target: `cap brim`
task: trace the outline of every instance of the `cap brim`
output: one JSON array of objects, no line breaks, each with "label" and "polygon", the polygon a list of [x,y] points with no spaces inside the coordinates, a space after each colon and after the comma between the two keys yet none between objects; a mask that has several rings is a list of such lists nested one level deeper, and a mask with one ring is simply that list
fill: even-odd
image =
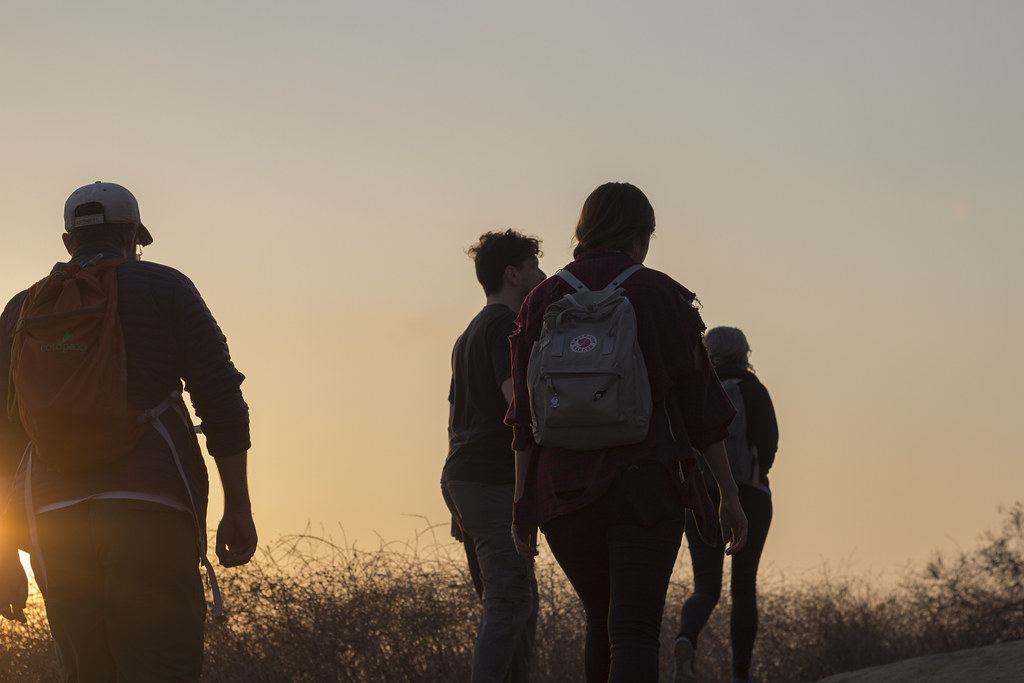
[{"label": "cap brim", "polygon": [[137,241],[140,246],[147,246],[153,243],[153,239],[150,233],[146,227],[140,223],[138,227],[137,236]]}]

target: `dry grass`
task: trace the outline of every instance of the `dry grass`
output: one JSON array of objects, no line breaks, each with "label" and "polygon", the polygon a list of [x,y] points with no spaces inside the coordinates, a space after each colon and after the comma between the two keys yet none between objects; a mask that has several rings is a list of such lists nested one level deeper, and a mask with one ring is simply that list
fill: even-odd
[{"label": "dry grass", "polygon": [[[816,681],[827,676],[919,656],[972,648],[1024,638],[1024,507],[1019,503],[1006,510],[1001,528],[984,534],[977,548],[952,555],[937,554],[923,567],[910,570],[900,584],[885,589],[868,577],[822,570],[818,575],[790,581],[771,575],[759,585],[760,626],[754,654],[755,671],[764,683]],[[702,635],[697,667],[711,680],[729,680],[731,656],[728,637],[729,600],[725,594]],[[689,593],[684,586],[682,591],[670,590],[662,634],[663,672],[670,668],[670,645],[678,624],[679,608]]]},{"label": "dry grass", "polygon": [[[460,546],[428,530],[411,544],[381,543],[377,549],[363,550],[306,533],[281,539],[245,568],[219,573],[230,620],[224,624],[209,621],[204,681],[464,681],[469,679],[469,664],[480,607],[469,581]],[[814,681],[828,675],[912,657],[1024,638],[1024,508],[1019,503],[1007,511],[1001,529],[984,535],[977,549],[952,556],[937,556],[897,586],[881,589],[868,578],[827,572],[794,583],[772,576],[761,582],[761,626],[755,653],[755,669],[764,682]],[[544,561],[537,566],[541,605],[533,680],[561,682],[582,680],[583,618],[579,603],[556,566]],[[0,677],[4,680],[55,681],[56,665],[41,605],[37,601],[31,605],[28,625],[0,624]],[[728,599],[725,595],[702,637],[698,664],[708,680],[729,680]],[[663,629],[662,669],[667,676],[679,609],[691,589],[684,571],[682,580],[670,587]]]},{"label": "dry grass", "polygon": [[19,624],[0,619],[0,681],[22,681],[29,683],[58,680],[59,673],[48,626],[42,604],[41,596],[36,592],[31,595],[26,613],[28,624]]}]

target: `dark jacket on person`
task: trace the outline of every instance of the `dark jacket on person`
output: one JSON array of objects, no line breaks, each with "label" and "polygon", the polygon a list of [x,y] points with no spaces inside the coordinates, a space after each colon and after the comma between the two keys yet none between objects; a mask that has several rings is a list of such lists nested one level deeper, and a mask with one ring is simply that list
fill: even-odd
[{"label": "dark jacket on person", "polygon": [[[175,269],[155,263],[129,260],[117,266],[118,306],[125,344],[128,400],[133,407],[144,410],[158,405],[174,392],[187,391],[206,440],[207,449],[214,458],[242,453],[250,448],[248,408],[239,389],[244,377],[233,365],[224,336],[192,281]],[[189,510],[189,496],[166,441],[151,427],[130,454],[100,468],[73,474],[63,474],[33,466],[32,495],[36,510],[42,511],[95,496],[115,492],[139,493],[146,497],[175,501],[181,509]],[[183,402],[178,398],[180,411],[168,410],[162,419],[174,442],[201,519],[205,519],[209,485],[207,473],[194,429]],[[7,510],[23,505],[24,467],[22,457],[29,440],[16,413],[10,416],[0,416],[0,476],[18,475]],[[11,299],[0,317],[0,405],[8,405],[11,344],[26,290]],[[100,244],[89,244],[77,249],[71,263],[81,263],[110,248]]]}]

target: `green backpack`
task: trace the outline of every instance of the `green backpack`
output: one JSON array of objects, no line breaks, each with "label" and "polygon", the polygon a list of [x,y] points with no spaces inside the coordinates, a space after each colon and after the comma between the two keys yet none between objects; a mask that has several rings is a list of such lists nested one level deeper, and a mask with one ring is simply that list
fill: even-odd
[{"label": "green backpack", "polygon": [[585,451],[641,442],[647,437],[652,409],[651,393],[645,362],[638,343],[635,311],[619,285],[643,266],[636,263],[622,272],[600,291],[592,291],[565,269],[555,273],[576,290],[548,306],[544,314],[541,335],[532,350],[527,372],[535,442],[539,444]]}]

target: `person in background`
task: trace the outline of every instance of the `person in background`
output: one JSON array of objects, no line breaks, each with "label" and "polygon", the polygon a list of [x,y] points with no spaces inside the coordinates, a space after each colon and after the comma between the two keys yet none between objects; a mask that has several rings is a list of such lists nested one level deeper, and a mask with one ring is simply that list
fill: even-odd
[{"label": "person in background", "polygon": [[[527,369],[533,346],[540,336],[544,313],[551,304],[575,289],[560,277],[551,277],[534,289],[523,303],[512,340],[513,397],[505,420],[513,426],[516,457],[516,484],[513,535],[520,553],[529,559],[537,556],[536,529],[541,528],[551,551],[581,599],[586,615],[585,680],[639,683],[658,681],[659,634],[667,588],[683,534],[685,508],[693,509],[709,542],[720,528],[732,554],[743,546],[747,528],[722,442],[735,411],[714,372],[701,338],[705,327],[695,306],[695,295],[661,272],[643,267],[621,284],[636,314],[637,338],[648,371],[653,411],[647,436],[639,443],[582,451],[535,443]],[[626,269],[645,260],[655,227],[654,209],[642,191],[629,183],[607,183],[595,189],[584,203],[575,232],[575,260],[564,268],[593,292],[603,288]],[[695,448],[703,452],[720,486],[720,526],[699,469]]]},{"label": "person in background", "polygon": [[518,555],[510,535],[515,469],[511,429],[503,421],[512,393],[509,335],[515,330],[515,316],[526,295],[546,277],[539,267],[540,241],[511,230],[485,233],[468,251],[475,263],[476,276],[484,291],[486,303],[455,343],[451,361],[452,372],[449,393],[449,451],[440,477],[443,497],[452,515],[453,536],[463,541],[473,582],[484,603],[472,663],[472,682],[528,681],[537,620],[538,594],[532,564]]},{"label": "person in background", "polygon": [[[213,572],[205,556],[208,476],[196,434],[181,397],[183,380],[219,472],[224,492],[224,514],[217,531],[216,553],[225,568],[248,563],[258,546],[247,481],[247,452],[250,446],[248,408],[239,389],[244,378],[231,361],[225,338],[192,281],[174,268],[138,260],[137,250],[154,239],[142,222],[134,195],[119,184],[98,182],[76,189],[65,202],[63,243],[71,257],[70,264],[58,263],[45,287],[60,288],[81,265],[82,271],[112,274],[114,297],[105,299],[107,308],[115,304],[123,339],[123,375],[90,378],[80,389],[117,376],[129,409],[152,418],[151,423],[131,419],[141,430],[122,453],[74,446],[106,413],[97,413],[75,428],[65,426],[59,430],[80,462],[57,467],[46,460],[42,439],[54,436],[25,424],[10,390],[17,387],[17,404],[25,408],[25,391],[40,383],[18,383],[18,372],[27,372],[11,349],[16,336],[22,339],[22,307],[28,292],[15,295],[0,316],[0,405],[7,409],[0,422],[0,509],[4,513],[0,549],[0,616],[24,622],[26,579],[17,548],[30,550],[33,571],[41,589],[64,681],[199,681],[202,666],[206,604],[200,562]],[[76,329],[39,348],[86,352]]]},{"label": "person in background", "polygon": [[[742,331],[733,327],[716,327],[706,333],[705,342],[718,375],[728,389],[740,413],[731,425],[727,446],[732,474],[738,485],[740,502],[748,521],[747,545],[731,556],[731,581],[732,611],[730,621],[733,675],[732,683],[750,683],[757,681],[751,673],[752,653],[758,625],[756,581],[759,562],[772,519],[772,501],[768,473],[775,459],[779,435],[775,413],[769,393],[756,376],[749,361],[751,350]],[[723,578],[724,547],[704,542],[699,535],[695,519],[688,514],[685,531],[693,568],[694,593],[682,606],[679,632],[675,644],[676,662],[673,683],[692,683],[697,680],[694,661],[699,634],[719,600]]]}]

